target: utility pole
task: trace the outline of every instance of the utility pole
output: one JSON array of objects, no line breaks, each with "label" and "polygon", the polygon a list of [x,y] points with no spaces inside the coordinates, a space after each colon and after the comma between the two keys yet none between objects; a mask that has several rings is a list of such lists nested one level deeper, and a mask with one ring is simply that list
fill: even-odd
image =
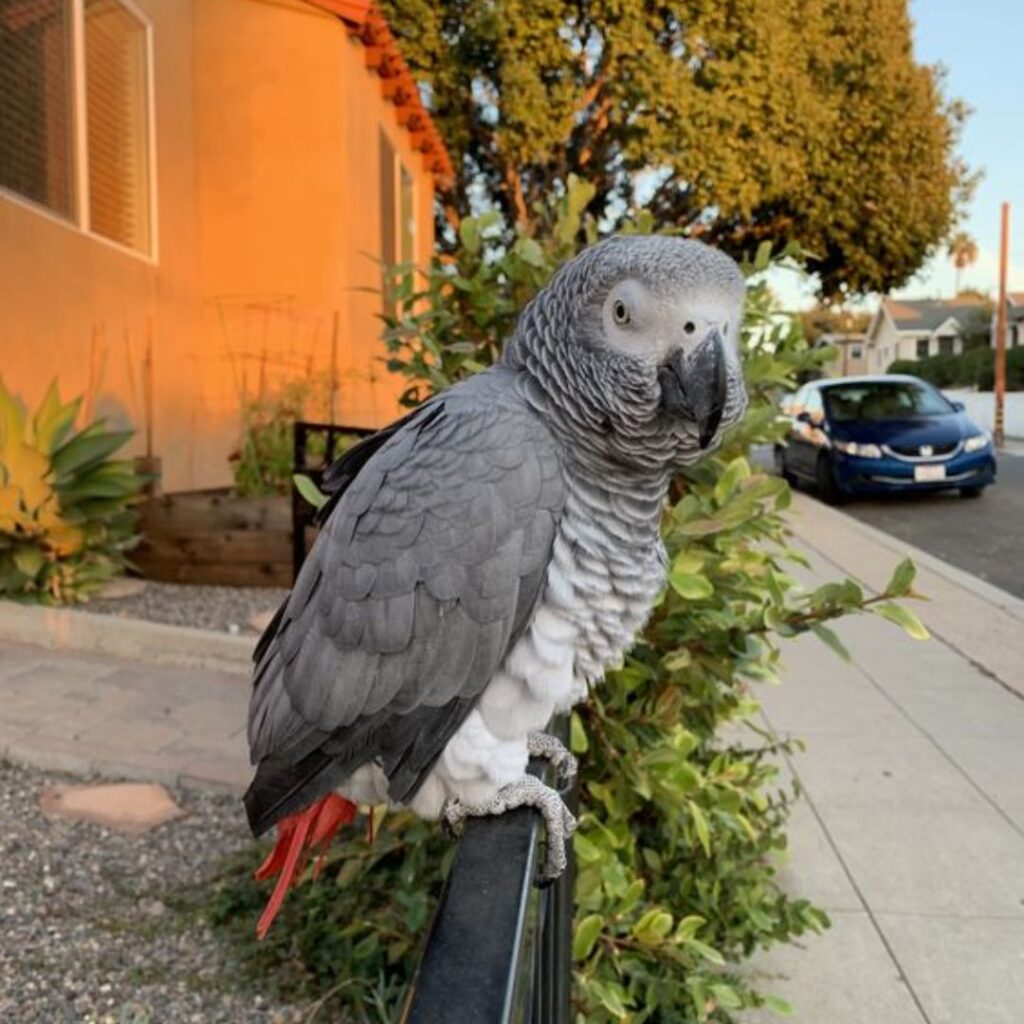
[{"label": "utility pole", "polygon": [[996,318],[996,342],[994,368],[995,408],[993,437],[996,448],[1002,448],[1004,441],[1004,411],[1006,376],[1006,332],[1007,279],[1009,220],[1009,202],[1003,202],[1001,208],[1001,226],[999,290]]}]

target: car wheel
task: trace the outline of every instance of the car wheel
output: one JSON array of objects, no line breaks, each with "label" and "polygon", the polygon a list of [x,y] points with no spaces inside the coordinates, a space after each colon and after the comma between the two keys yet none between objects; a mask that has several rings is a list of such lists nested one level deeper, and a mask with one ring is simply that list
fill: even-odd
[{"label": "car wheel", "polygon": [[845,497],[842,491],[838,487],[830,460],[825,454],[821,454],[818,459],[816,469],[816,482],[818,494],[824,502],[830,505],[841,504]]},{"label": "car wheel", "polygon": [[975,487],[969,486],[960,488],[960,495],[964,498],[972,499],[981,497],[984,489],[980,487]]},{"label": "car wheel", "polygon": [[778,445],[774,447],[773,457],[775,474],[783,479],[792,487],[796,485],[796,480],[793,474],[789,470],[786,462],[784,446]]}]

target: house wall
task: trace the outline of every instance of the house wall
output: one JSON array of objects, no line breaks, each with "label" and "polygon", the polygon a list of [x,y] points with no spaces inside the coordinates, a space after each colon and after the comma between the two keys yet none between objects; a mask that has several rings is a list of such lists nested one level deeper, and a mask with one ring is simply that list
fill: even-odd
[{"label": "house wall", "polygon": [[914,358],[901,355],[903,340],[888,316],[883,315],[875,327],[873,338],[868,359],[868,372],[875,373],[884,373],[892,362],[899,358]]},{"label": "house wall", "polygon": [[186,0],[136,0],[135,4],[153,26],[156,159],[156,220],[159,236],[156,262],[115,246],[10,195],[0,191],[0,373],[8,387],[34,407],[51,380],[56,378],[65,397],[86,391],[91,377],[96,383],[95,413],[141,430],[133,443],[134,452],[144,449],[141,366],[148,333],[153,336],[157,389],[154,420],[155,445],[163,452],[181,451],[189,444],[190,424],[181,411],[188,408],[190,388],[179,368],[184,339],[196,336],[199,316],[195,269],[196,233],[193,97],[188,86],[192,62],[191,3]]},{"label": "house wall", "polygon": [[4,311],[0,371],[9,387],[33,405],[55,375],[66,395],[82,392],[98,374],[96,411],[141,428],[141,359],[147,335],[153,337],[154,451],[162,458],[166,491],[216,486],[230,482],[229,455],[238,442],[241,402],[285,379],[326,380],[332,361],[332,337],[337,319],[336,363],[340,385],[334,408],[336,419],[355,425],[378,426],[395,416],[401,383],[385,374],[379,319],[379,272],[373,259],[380,252],[379,131],[386,131],[415,182],[416,262],[425,263],[433,250],[432,181],[365,60],[365,50],[335,17],[297,0],[136,0],[153,24],[159,249],[156,262],[122,251],[0,194],[0,306]]}]

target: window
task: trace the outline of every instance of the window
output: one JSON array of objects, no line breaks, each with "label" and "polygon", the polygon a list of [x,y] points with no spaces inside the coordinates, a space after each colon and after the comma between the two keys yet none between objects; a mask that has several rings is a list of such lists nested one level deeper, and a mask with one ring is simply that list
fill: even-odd
[{"label": "window", "polygon": [[916,343],[916,359],[922,359],[927,358],[929,353],[929,338],[925,337],[923,338],[919,338]]},{"label": "window", "polygon": [[147,27],[118,0],[84,0],[87,134],[90,228],[98,234],[140,251],[150,250],[149,207],[149,163],[147,119]]},{"label": "window", "polygon": [[952,335],[943,335],[938,338],[938,355],[949,356],[954,354],[954,347],[955,337]]},{"label": "window", "polygon": [[414,185],[412,176],[403,164],[400,170],[401,187],[400,192],[400,256],[402,264],[412,264],[415,259],[415,224]]},{"label": "window", "polygon": [[826,389],[826,400],[830,422],[837,423],[868,420],[873,421],[911,417],[913,418],[946,415],[952,411],[952,407],[938,391],[928,385],[898,381],[866,381],[868,382],[831,385]]},{"label": "window", "polygon": [[861,360],[863,352],[861,346],[851,346],[851,359],[857,361]]},{"label": "window", "polygon": [[381,267],[383,278],[383,299],[385,316],[395,316],[395,307],[391,269],[397,260],[395,215],[396,211],[396,191],[395,172],[396,156],[393,144],[382,129],[379,135],[379,199],[381,232],[380,251]]},{"label": "window", "polygon": [[386,276],[384,303],[385,314],[390,316],[395,314],[395,297],[387,286],[388,278],[392,284],[400,284],[387,271],[397,264],[412,264],[415,259],[415,221],[414,182],[411,174],[399,160],[394,147],[385,132],[381,130],[379,138],[381,233],[380,253],[383,270]]},{"label": "window", "polygon": [[151,191],[151,139],[149,81],[150,28],[125,0],[0,0],[0,186],[67,218],[83,230],[150,256],[155,248]]},{"label": "window", "polygon": [[69,3],[60,1],[30,3],[20,0],[0,0],[0,185],[69,219],[74,213],[71,59],[72,38]]}]

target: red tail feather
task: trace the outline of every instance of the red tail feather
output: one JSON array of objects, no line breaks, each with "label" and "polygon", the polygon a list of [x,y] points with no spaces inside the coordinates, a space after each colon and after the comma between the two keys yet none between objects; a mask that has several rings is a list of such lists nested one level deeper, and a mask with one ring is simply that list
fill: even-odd
[{"label": "red tail feather", "polygon": [[264,938],[283,903],[287,892],[301,875],[312,851],[320,848],[315,871],[319,873],[327,847],[341,826],[350,822],[356,817],[357,805],[335,794],[330,794],[303,811],[283,819],[278,825],[278,840],[270,854],[255,872],[255,879],[266,879],[279,875],[277,883],[257,926],[257,933],[260,939]]}]

